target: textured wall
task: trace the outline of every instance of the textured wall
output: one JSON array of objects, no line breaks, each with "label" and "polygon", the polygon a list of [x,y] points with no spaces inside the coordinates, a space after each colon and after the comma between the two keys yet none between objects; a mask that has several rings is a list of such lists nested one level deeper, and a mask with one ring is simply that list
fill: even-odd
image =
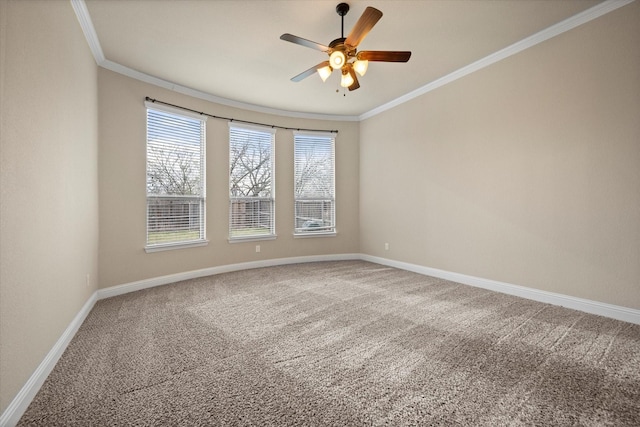
[{"label": "textured wall", "polygon": [[[355,122],[311,120],[281,117],[241,110],[197,99],[138,81],[101,68],[99,75],[100,135],[99,161],[100,201],[100,287],[109,287],[139,280],[223,265],[268,259],[313,255],[355,253],[359,251],[358,228],[359,147],[359,124]],[[228,122],[223,120],[207,119],[207,171],[207,230],[208,246],[151,253],[145,253],[146,231],[146,111],[144,104],[145,96],[215,115],[288,127],[339,130],[336,140],[336,220],[338,236],[293,239],[293,131],[278,129],[276,133],[275,153],[276,207],[276,240],[235,243],[228,243],[228,175],[229,171]],[[256,244],[261,245],[261,253],[254,252]]]},{"label": "textured wall", "polygon": [[[640,3],[636,2],[361,123],[360,181],[361,252],[425,266],[638,309],[640,305],[640,71]],[[384,251],[384,242],[390,243],[390,250]]]},{"label": "textured wall", "polygon": [[[317,121],[273,116],[218,105],[148,85],[96,67],[69,2],[0,0],[0,95],[1,109],[0,182],[0,412],[4,411],[96,288],[208,267],[283,257],[360,252],[402,261],[640,309],[640,49],[640,5],[638,1],[362,123]],[[207,121],[207,231],[209,246],[145,254],[145,95],[219,115],[295,127],[337,129],[336,155],[338,237],[293,239],[293,135],[280,129],[276,138],[277,240],[259,242],[263,251],[255,253],[255,242],[230,244],[227,240],[228,214],[228,127],[225,121]]]},{"label": "textured wall", "polygon": [[0,281],[0,412],[4,411],[97,287],[98,222],[97,145],[98,130],[97,107],[97,68],[69,1],[2,1],[0,5],[1,33],[1,106]]}]

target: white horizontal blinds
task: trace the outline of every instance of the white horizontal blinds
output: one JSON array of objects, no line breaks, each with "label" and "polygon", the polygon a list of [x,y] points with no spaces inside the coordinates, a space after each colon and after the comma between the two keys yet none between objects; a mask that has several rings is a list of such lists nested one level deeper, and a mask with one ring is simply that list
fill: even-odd
[{"label": "white horizontal blinds", "polygon": [[331,133],[312,133],[299,131],[294,133],[294,154],[295,234],[316,234],[335,233],[335,136]]},{"label": "white horizontal blinds", "polygon": [[194,242],[205,240],[205,119],[152,108],[148,104],[147,115],[147,246],[152,246]]},{"label": "white horizontal blinds", "polygon": [[230,240],[265,238],[275,236],[274,142],[275,130],[271,128],[266,128],[230,123],[229,128],[230,153],[229,186],[230,195],[229,216],[229,236]]}]

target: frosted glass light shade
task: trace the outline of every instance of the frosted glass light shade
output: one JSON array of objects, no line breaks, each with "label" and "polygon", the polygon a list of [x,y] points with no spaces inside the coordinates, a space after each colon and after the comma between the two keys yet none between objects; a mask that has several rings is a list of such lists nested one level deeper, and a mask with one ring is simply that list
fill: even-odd
[{"label": "frosted glass light shade", "polygon": [[345,64],[346,60],[346,58],[343,52],[338,50],[333,52],[332,52],[329,59],[331,67],[334,69],[340,69]]},{"label": "frosted glass light shade", "polygon": [[353,67],[356,72],[361,76],[364,76],[368,68],[368,60],[358,60],[353,63]]},{"label": "frosted glass light shade", "polygon": [[317,69],[317,71],[319,75],[324,83],[331,74],[333,70],[332,69],[330,66],[327,66]]},{"label": "frosted glass light shade", "polygon": [[350,86],[354,83],[354,80],[350,73],[347,72],[342,74],[341,82],[341,86],[346,88]]}]

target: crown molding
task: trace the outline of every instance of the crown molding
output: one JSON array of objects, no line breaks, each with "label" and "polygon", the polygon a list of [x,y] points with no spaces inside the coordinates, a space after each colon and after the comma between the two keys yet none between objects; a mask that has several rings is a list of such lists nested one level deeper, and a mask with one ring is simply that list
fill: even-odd
[{"label": "crown molding", "polygon": [[355,115],[333,115],[298,112],[278,109],[232,100],[177,84],[133,69],[107,59],[104,54],[87,8],[85,0],[70,0],[91,51],[98,66],[137,80],[203,100],[240,109],[287,117],[322,120],[345,121],[359,121],[359,117]]},{"label": "crown molding", "polygon": [[210,102],[246,110],[287,117],[309,119],[343,121],[361,121],[375,116],[461,78],[579,26],[635,1],[636,0],[606,0],[586,10],[474,62],[391,101],[379,106],[360,115],[331,115],[283,110],[237,101],[225,98],[174,83],[127,67],[109,60],[105,57],[87,8],[85,0],[70,0],[79,22],[98,66],[140,81]]},{"label": "crown molding", "polygon": [[424,86],[360,115],[358,120],[365,120],[395,107],[468,75],[545,41],[579,26],[635,1],[636,0],[607,0],[545,29],[511,45],[429,83]]},{"label": "crown molding", "polygon": [[350,115],[331,115],[312,113],[296,112],[287,110],[283,110],[236,101],[211,94],[174,83],[130,68],[106,59],[97,65],[101,67],[140,81],[193,97],[214,103],[241,109],[280,116],[308,119],[342,121],[359,121],[359,117]]},{"label": "crown molding", "polygon": [[85,0],[70,0],[73,9],[79,22],[86,39],[89,45],[91,51],[97,64],[101,65],[106,59],[103,52],[98,38],[86,5]]}]

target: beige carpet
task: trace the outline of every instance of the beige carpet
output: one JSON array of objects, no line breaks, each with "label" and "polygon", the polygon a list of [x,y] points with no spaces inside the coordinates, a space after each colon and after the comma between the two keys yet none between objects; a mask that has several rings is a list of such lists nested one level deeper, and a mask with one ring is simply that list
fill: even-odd
[{"label": "beige carpet", "polygon": [[585,425],[640,426],[640,325],[634,325],[360,261],[292,265],[235,272],[168,285],[99,301],[95,306],[21,420],[21,425],[65,426],[160,425],[302,425],[311,426],[412,425],[481,426],[516,425]]}]

